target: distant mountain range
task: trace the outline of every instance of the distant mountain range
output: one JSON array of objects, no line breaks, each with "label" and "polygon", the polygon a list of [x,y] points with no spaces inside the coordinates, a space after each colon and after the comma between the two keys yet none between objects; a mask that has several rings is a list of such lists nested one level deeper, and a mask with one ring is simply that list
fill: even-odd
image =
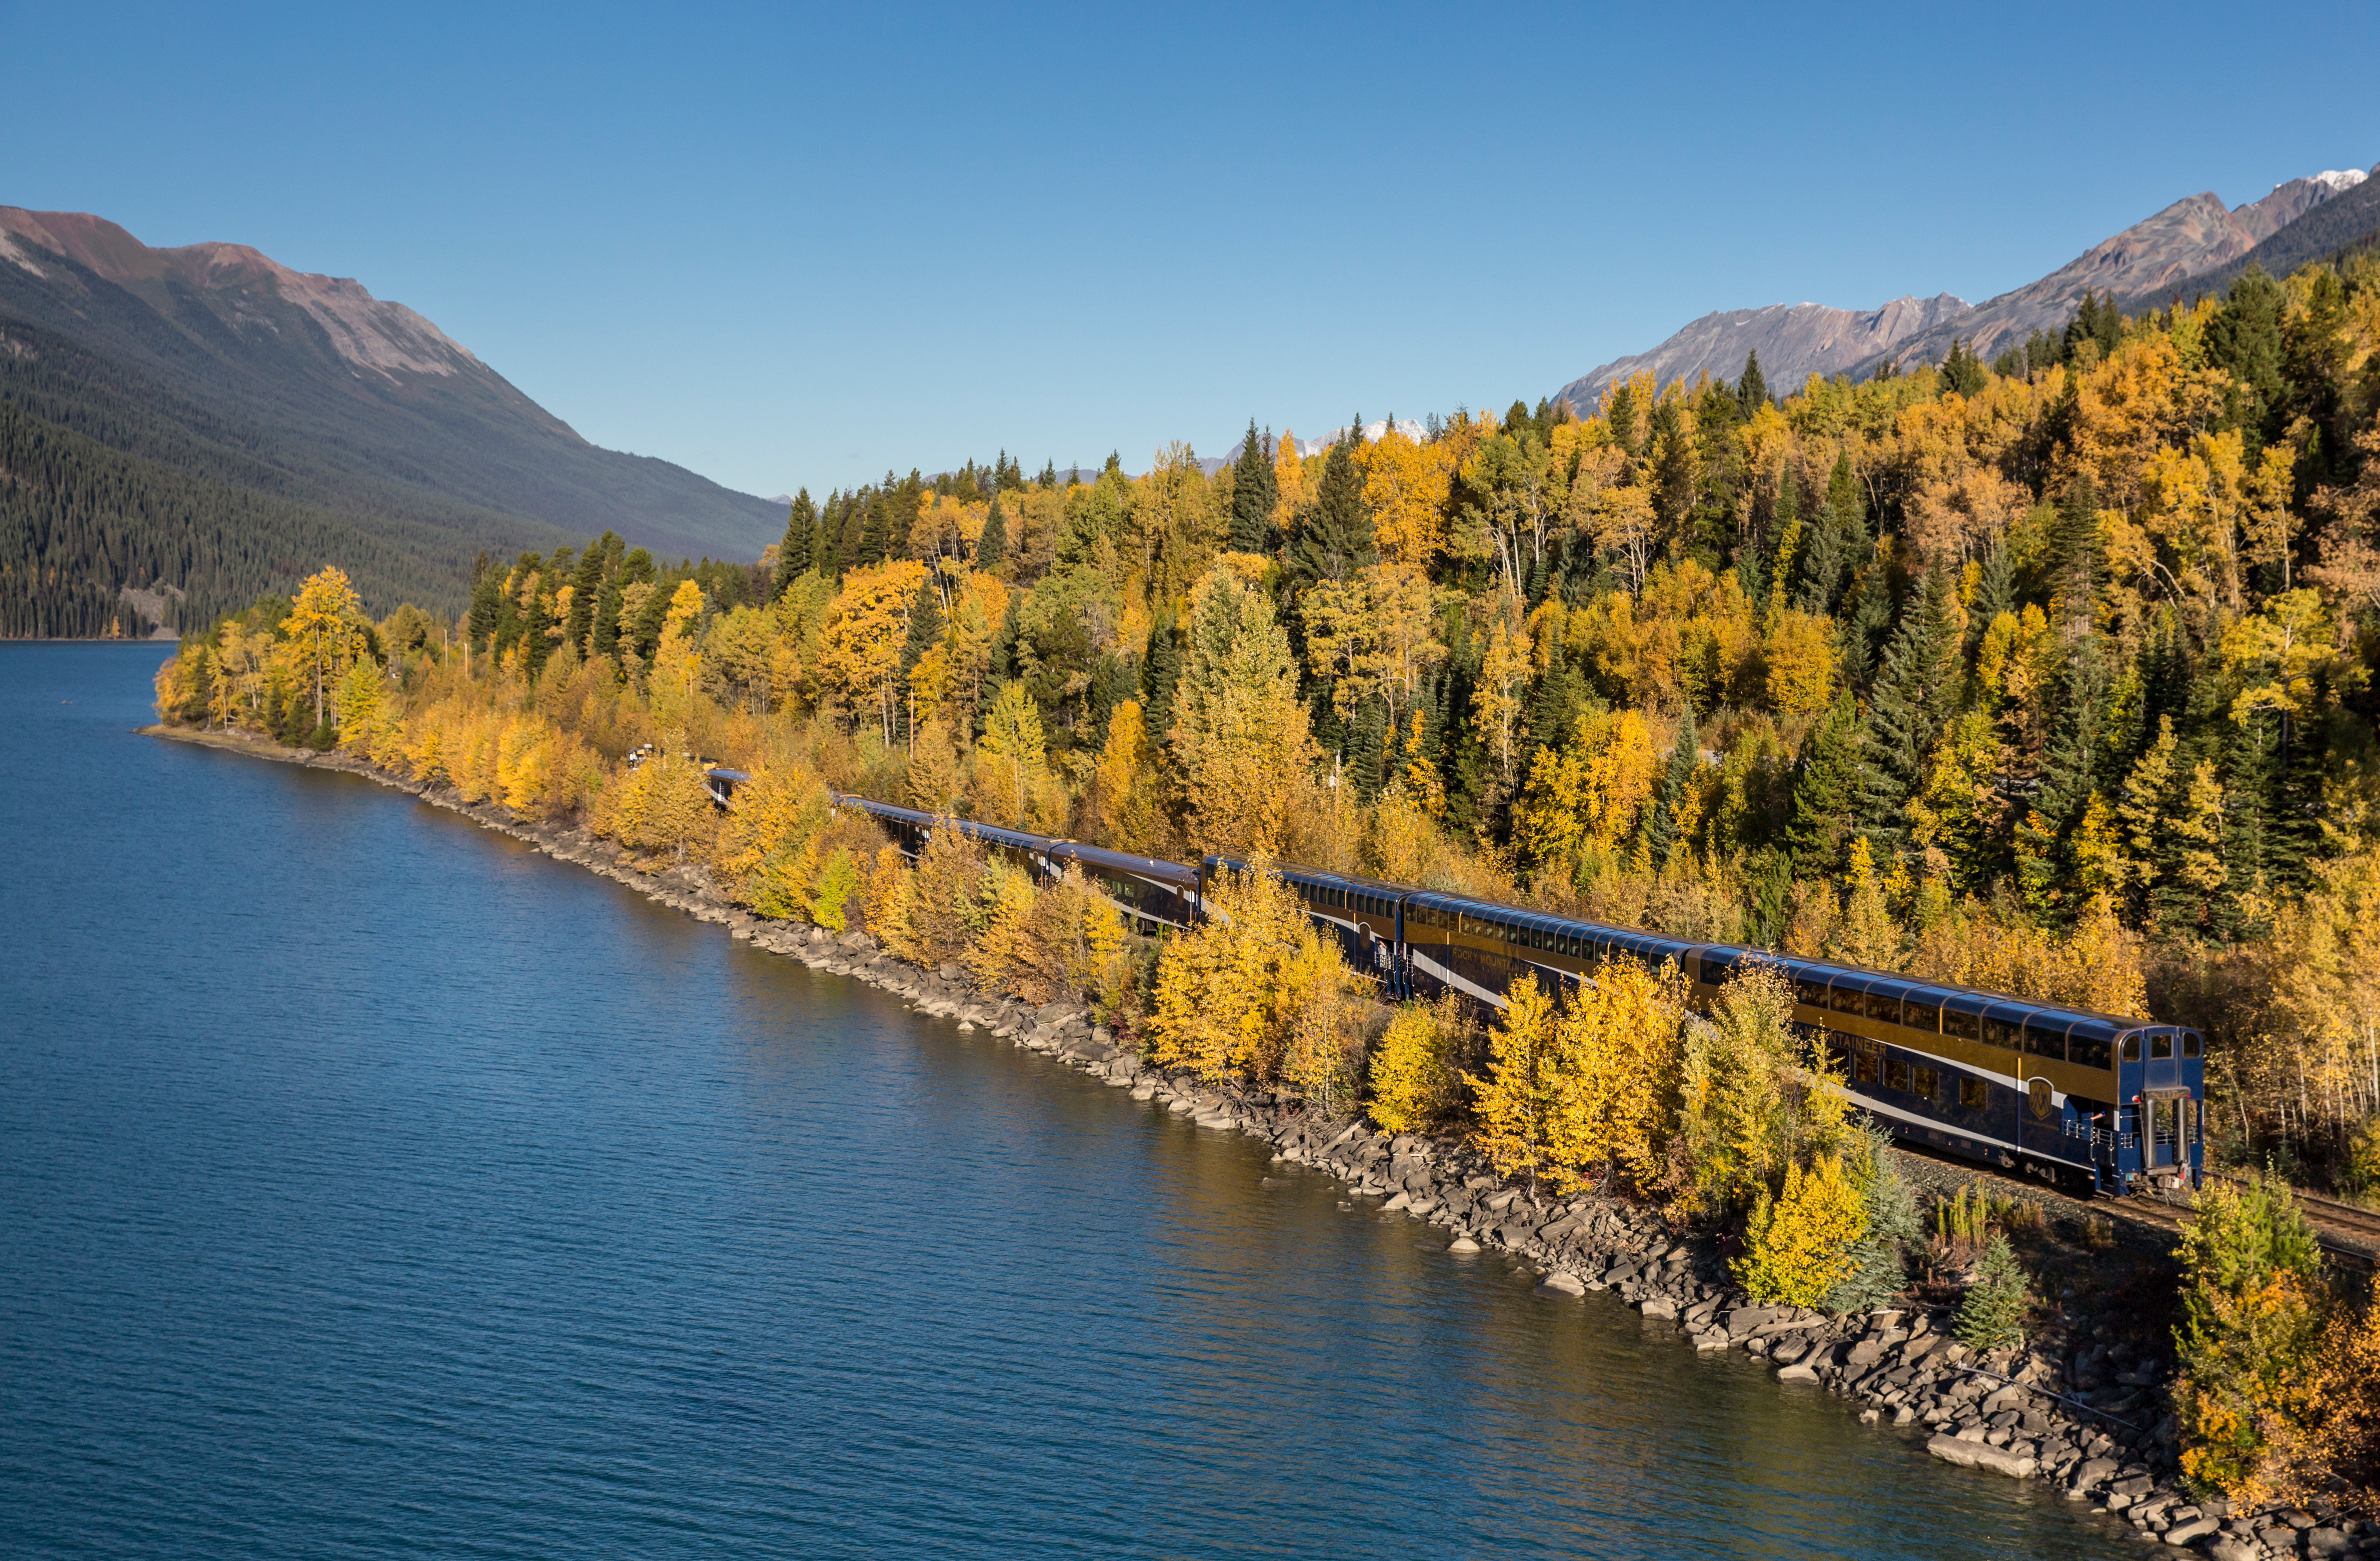
[{"label": "distant mountain range", "polygon": [[102,217],[0,206],[0,633],[77,628],[22,600],[28,576],[121,590],[166,583],[188,593],[192,617],[268,587],[282,589],[334,556],[356,571],[375,611],[407,594],[426,605],[459,604],[476,552],[577,543],[607,527],[663,555],[754,558],[785,524],[783,506],[724,488],[674,464],[593,446],[422,316],[349,280],[296,272],[248,246],[218,242],[153,250]]},{"label": "distant mountain range", "polygon": [[1612,360],[1565,384],[1556,396],[1585,414],[1597,410],[1609,387],[1649,369],[1663,384],[1701,375],[1734,379],[1755,350],[1772,392],[1796,389],[1811,373],[1866,375],[1888,359],[1905,363],[1939,362],[1958,338],[1987,359],[2039,331],[2061,329],[2087,290],[2141,306],[2202,291],[2216,291],[2252,262],[2279,275],[2380,230],[2380,180],[2350,169],[2286,181],[2265,198],[2233,210],[2211,192],[2192,196],[2117,234],[2047,275],[1974,306],[1947,293],[1923,299],[1908,296],[1869,311],[1805,303],[1707,313],[1649,351]]}]

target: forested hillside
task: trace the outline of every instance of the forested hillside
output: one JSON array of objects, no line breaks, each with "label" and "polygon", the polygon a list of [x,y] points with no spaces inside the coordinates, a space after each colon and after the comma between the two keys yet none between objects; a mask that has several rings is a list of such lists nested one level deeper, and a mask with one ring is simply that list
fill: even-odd
[{"label": "forested hillside", "polygon": [[419,317],[348,282],[295,273],[251,250],[225,244],[155,250],[96,217],[0,208],[0,407],[9,410],[9,465],[0,468],[0,635],[76,635],[140,629],[121,590],[163,584],[186,594],[181,622],[202,623],[264,591],[288,591],[333,557],[346,561],[377,612],[408,599],[447,610],[459,607],[478,553],[548,550],[589,528],[610,525],[637,543],[676,554],[755,554],[772,531],[777,508],[663,462],[593,447]]},{"label": "forested hillside", "polygon": [[1177,444],[1145,476],[1066,483],[1008,461],[797,502],[764,572],[671,575],[614,541],[488,568],[462,625],[385,624],[343,708],[289,665],[276,607],[189,641],[160,688],[178,715],[341,734],[387,763],[700,854],[792,905],[817,896],[822,821],[794,808],[714,848],[701,814],[662,814],[617,761],[652,739],[752,768],[1170,856],[1228,848],[1515,896],[1685,935],[1767,945],[2206,1025],[2232,1153],[2292,1155],[2348,1184],[2380,1178],[2380,859],[2374,674],[2380,641],[2380,266],[2251,274],[2222,298],[2128,320],[2098,300],[2021,349],[1860,383],[1624,383],[1585,420],[1551,404],[1430,419],[1423,436],[1344,440],[1314,457],[1265,435],[1211,477]]}]

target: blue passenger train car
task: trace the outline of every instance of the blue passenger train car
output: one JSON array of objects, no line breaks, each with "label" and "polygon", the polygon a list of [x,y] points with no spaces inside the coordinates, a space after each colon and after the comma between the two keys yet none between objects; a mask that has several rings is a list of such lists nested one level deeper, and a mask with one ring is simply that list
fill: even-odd
[{"label": "blue passenger train car", "polygon": [[[1608,959],[1633,960],[1653,970],[1675,964],[1697,1009],[1707,1010],[1731,975],[1752,964],[1772,965],[1793,984],[1795,1027],[1874,1118],[1902,1139],[2076,1187],[2122,1194],[2153,1183],[2196,1185],[2204,1167],[2203,1038],[2192,1029],[2060,1006],[1737,945],[1706,945],[1366,877],[1273,863],[1319,931],[1335,939],[1349,965],[1397,996],[1455,993],[1481,1006],[1501,1007],[1512,983],[1528,975],[1560,997],[1578,992]],[[836,803],[874,815],[914,857],[941,827],[956,828],[1046,877],[1077,868],[1145,933],[1189,928],[1210,911],[1206,890],[1216,875],[1250,870],[1243,860],[1209,855],[1196,868],[840,795]]]}]

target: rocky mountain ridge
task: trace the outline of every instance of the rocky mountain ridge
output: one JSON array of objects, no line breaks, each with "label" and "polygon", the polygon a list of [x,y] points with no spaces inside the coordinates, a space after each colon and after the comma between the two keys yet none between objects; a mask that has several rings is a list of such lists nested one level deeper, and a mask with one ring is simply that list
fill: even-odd
[{"label": "rocky mountain ridge", "polygon": [[2282,182],[2263,198],[2233,209],[2210,191],[2192,195],[2111,237],[2043,277],[1973,306],[1948,293],[1923,299],[1907,296],[1871,311],[1809,303],[1717,311],[1700,317],[1655,348],[1605,363],[1564,385],[1556,396],[1585,415],[1594,413],[1611,386],[1648,370],[1664,384],[1705,374],[1731,379],[1740,374],[1748,354],[1757,351],[1767,384],[1778,393],[1798,387],[1810,373],[1865,376],[1886,362],[1938,362],[1960,338],[1985,358],[2023,342],[2034,331],[2061,329],[2086,291],[2128,299],[2150,298],[2239,262],[2284,235],[2313,226],[2306,220],[2327,203],[2350,195],[2358,212],[2380,189],[2362,170],[2331,170]]}]

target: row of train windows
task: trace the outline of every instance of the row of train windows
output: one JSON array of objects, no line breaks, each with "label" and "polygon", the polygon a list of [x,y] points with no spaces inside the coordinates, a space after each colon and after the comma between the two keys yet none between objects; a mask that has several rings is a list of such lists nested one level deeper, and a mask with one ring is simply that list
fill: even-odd
[{"label": "row of train windows", "polygon": [[[2063,1021],[2051,1028],[2036,1028],[1880,993],[1864,993],[1803,978],[1796,982],[1797,994],[1803,1005],[2049,1058],[2061,1058],[2082,1066],[2104,1068],[2113,1065],[2113,1043],[2105,1037],[2067,1037]],[[2148,1035],[2147,1054],[2154,1060],[2199,1057],[2202,1048],[2197,1033],[2159,1031]],[[2123,1058],[2127,1062],[2142,1060],[2143,1037],[2136,1034],[2123,1038]]]},{"label": "row of train windows", "polygon": [[1984,1110],[1988,1103],[1987,1086],[1983,1079],[1946,1072],[1931,1066],[1862,1051],[1852,1055],[1853,1081],[1915,1094],[1927,1102],[1967,1110]]},{"label": "row of train windows", "polygon": [[1296,885],[1301,897],[1310,905],[1352,910],[1359,913],[1385,916],[1393,915],[1393,903],[1389,897],[1331,885],[1301,883]]}]

